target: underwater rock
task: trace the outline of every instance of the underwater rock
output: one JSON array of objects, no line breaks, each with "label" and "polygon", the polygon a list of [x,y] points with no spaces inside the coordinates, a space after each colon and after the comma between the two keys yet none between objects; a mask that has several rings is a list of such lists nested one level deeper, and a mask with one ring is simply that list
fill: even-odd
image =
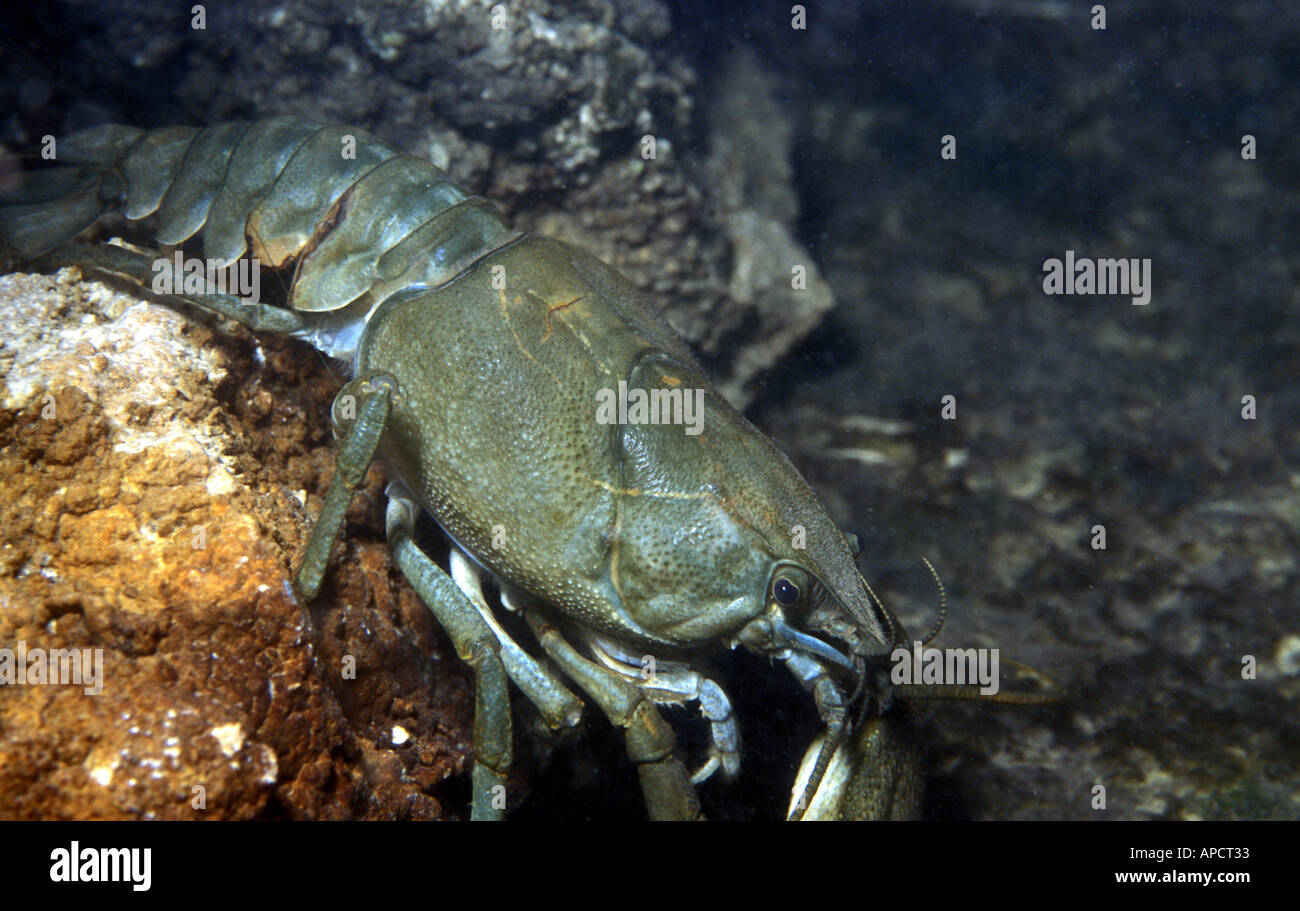
[{"label": "underwater rock", "polygon": [[382,537],[382,472],[374,470],[350,514],[349,533],[320,598],[308,607],[289,588],[291,561],[303,544],[333,466],[327,409],[336,384],[306,348],[272,339],[220,335],[168,308],[78,277],[72,268],[51,276],[17,274],[0,278],[0,643],[27,655],[79,649],[95,685],[40,683],[29,659],[26,678],[0,687],[0,818],[435,818],[463,811],[443,803],[443,780],[467,768],[473,686],[444,636],[391,567]]},{"label": "underwater rock", "polygon": [[[534,0],[505,4],[456,0],[428,3],[412,0],[358,6],[323,0],[208,5],[200,29],[191,11],[157,1],[72,4],[65,10],[76,51],[60,50],[85,70],[83,97],[57,96],[10,122],[11,141],[29,147],[47,130],[59,133],[109,120],[143,127],[284,115],[357,124],[404,151],[428,157],[469,190],[492,200],[520,226],[577,244],[613,265],[660,304],[667,319],[707,363],[714,383],[739,407],[751,400],[755,375],[773,366],[818,324],[834,301],[810,253],[794,239],[790,114],[774,100],[775,77],[743,50],[710,86],[709,116],[694,121],[698,73],[683,57],[665,3],[586,0],[576,5]],[[88,102],[99,86],[112,83],[139,89]],[[39,57],[22,60],[21,86],[43,71]],[[801,289],[792,288],[794,267],[802,269]],[[55,110],[68,114],[60,122],[45,123]]]}]

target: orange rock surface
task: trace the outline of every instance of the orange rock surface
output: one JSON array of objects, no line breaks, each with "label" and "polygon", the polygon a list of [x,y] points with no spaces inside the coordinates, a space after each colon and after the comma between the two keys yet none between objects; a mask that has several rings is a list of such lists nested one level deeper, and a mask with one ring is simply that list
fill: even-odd
[{"label": "orange rock surface", "polygon": [[65,270],[54,276],[13,275],[0,278],[0,648],[103,650],[101,688],[17,680],[0,687],[0,818],[433,818],[463,815],[472,717],[472,680],[427,612],[392,567],[382,536],[382,468],[375,466],[353,506],[322,595],[310,605],[298,602],[288,582],[334,464],[327,408],[340,382],[313,351],[294,342],[213,329],[205,322]]}]

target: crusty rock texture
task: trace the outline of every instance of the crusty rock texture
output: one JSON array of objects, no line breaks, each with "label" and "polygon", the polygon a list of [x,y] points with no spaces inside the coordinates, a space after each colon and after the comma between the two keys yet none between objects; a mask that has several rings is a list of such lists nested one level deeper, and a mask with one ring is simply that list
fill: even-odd
[{"label": "crusty rock texture", "polygon": [[303,544],[333,463],[326,411],[336,383],[307,348],[271,339],[219,334],[169,309],[63,271],[54,276],[15,274],[0,280],[0,646],[17,650],[83,649],[103,662],[97,687],[20,681],[0,687],[0,818],[433,818],[464,813],[458,784],[448,800],[443,780],[467,767],[473,687],[442,633],[391,567],[382,538],[382,478],[376,469],[354,504],[348,540],[336,550],[336,566],[315,605],[301,604],[290,591],[291,560]]}]

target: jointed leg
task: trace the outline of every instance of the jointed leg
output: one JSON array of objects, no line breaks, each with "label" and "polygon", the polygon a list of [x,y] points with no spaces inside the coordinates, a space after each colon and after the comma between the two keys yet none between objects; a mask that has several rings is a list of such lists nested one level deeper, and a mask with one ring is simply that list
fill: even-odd
[{"label": "jointed leg", "polygon": [[717,683],[682,663],[669,661],[657,662],[650,674],[621,644],[589,631],[584,637],[594,656],[603,664],[640,689],[656,704],[684,704],[694,701],[698,703],[700,712],[711,724],[712,739],[709,758],[703,766],[691,776],[692,784],[699,785],[720,768],[729,778],[738,774],[740,766],[739,734],[728,697]]},{"label": "jointed leg", "polygon": [[426,605],[449,635],[459,656],[474,668],[476,687],[472,818],[476,820],[499,819],[504,815],[505,778],[512,761],[512,731],[507,677],[495,635],[452,579],[417,547],[413,539],[417,505],[394,488],[390,487],[386,522],[389,541],[396,563]]},{"label": "jointed leg", "polygon": [[806,689],[812,693],[821,719],[826,725],[826,734],[820,743],[815,762],[806,778],[800,773],[802,784],[796,784],[788,817],[791,822],[800,820],[817,791],[832,760],[838,754],[848,732],[848,709],[844,693],[834,681],[826,667],[814,657],[794,651],[785,661],[788,668]]},{"label": "jointed leg", "polygon": [[[354,379],[344,386],[333,403],[336,427],[352,419],[351,410],[355,408],[355,419],[336,456],[336,470],[326,494],[324,504],[303,556],[295,581],[296,588],[303,598],[311,601],[318,592],[328,563],[330,552],[341,528],[349,503],[368,470],[388,417],[391,396],[396,396],[397,382],[387,374],[368,374]],[[341,414],[346,404],[349,415]]]},{"label": "jointed leg", "polygon": [[[170,296],[199,306],[235,320],[252,330],[288,334],[303,330],[308,323],[301,313],[290,309],[258,303],[252,303],[232,295],[219,293],[203,294],[174,293]],[[54,266],[73,265],[99,268],[126,276],[147,288],[152,286],[156,259],[110,244],[67,243],[43,256],[43,260]],[[173,276],[173,282],[181,283],[183,276]]]},{"label": "jointed leg", "polygon": [[526,617],[548,655],[600,706],[612,723],[624,728],[629,757],[637,766],[648,811],[652,819],[701,819],[702,815],[694,789],[682,764],[673,754],[676,736],[649,699],[644,696],[639,687],[623,679],[619,674],[581,656],[562,637],[559,632],[534,610],[526,610]]},{"label": "jointed leg", "polygon": [[508,676],[539,711],[548,725],[554,729],[575,726],[581,717],[582,702],[569,691],[548,668],[527,654],[498,623],[487,604],[480,582],[478,567],[453,543],[450,556],[450,574],[462,592],[475,606],[483,620],[492,630],[500,645],[500,653]]}]

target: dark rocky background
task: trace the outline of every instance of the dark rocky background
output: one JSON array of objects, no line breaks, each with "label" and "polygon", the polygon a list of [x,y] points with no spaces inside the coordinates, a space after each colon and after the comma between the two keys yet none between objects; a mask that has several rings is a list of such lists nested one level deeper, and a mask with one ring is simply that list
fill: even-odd
[{"label": "dark rocky background", "polygon": [[[508,2],[509,29],[489,31],[486,2],[210,4],[206,30],[191,30],[187,4],[88,0],[4,8],[0,132],[11,150],[104,119],[151,126],[287,113],[353,122],[438,163],[526,225],[585,245],[653,292],[732,397],[779,442],[824,495],[837,519],[866,536],[865,575],[914,632],[930,627],[936,599],[922,556],[935,562],[952,602],[941,644],[989,646],[1050,673],[1070,692],[1067,702],[1038,709],[958,704],[919,707],[933,818],[1295,818],[1300,810],[1296,701],[1300,688],[1300,326],[1300,150],[1300,10],[1281,3],[1161,0],[1109,5],[1106,30],[1090,29],[1088,4],[1002,0],[808,4],[808,30],[791,31],[788,3]],[[130,568],[174,612],[153,614],[107,581],[102,540],[71,560],[57,527],[22,520],[78,473],[99,473],[112,427],[78,423],[53,460],[30,440],[32,404],[15,401],[0,414],[6,456],[31,476],[9,492],[0,631],[5,641],[62,635],[111,648],[133,685],[113,697],[133,706],[177,692],[156,682],[181,680],[194,734],[233,722],[279,757],[275,775],[252,745],[225,816],[457,815],[463,799],[465,675],[382,562],[378,472],[353,517],[353,536],[313,617],[250,586],[224,621],[210,612],[223,595]],[[310,508],[329,477],[329,433],[320,418],[335,387],[310,353],[268,341],[262,369],[253,339],[206,335],[228,370],[207,395],[227,430],[244,508],[264,533],[259,572],[281,579],[303,538],[305,516],[284,493],[304,488]],[[124,774],[97,791],[84,775],[133,749],[112,710],[84,718],[67,705],[66,736],[50,733],[30,692],[0,692],[0,816],[173,815],[184,776],[142,798]],[[729,655],[717,667],[737,703],[748,751],[742,780],[705,786],[707,812],[732,819],[780,815],[794,760],[815,729],[807,701],[781,670]],[[520,817],[581,818],[641,813],[620,743],[598,722],[553,750],[520,720]],[[1046,297],[1041,264],[1066,252],[1153,260],[1152,302],[1137,308],[1124,297]],[[318,668],[373,637],[364,697],[333,682]],[[213,688],[207,643],[231,630],[247,671]],[[259,701],[270,667],[291,667],[300,701]],[[118,488],[100,486],[77,507],[86,516],[119,506]],[[210,777],[223,758],[198,746],[184,761]],[[789,290],[789,263],[807,263],[815,279],[804,293]],[[643,133],[659,138],[659,157],[648,167],[637,154]],[[958,159],[939,159],[942,135],[957,137]],[[1241,159],[1242,135],[1256,137],[1258,159]],[[1242,420],[1242,395],[1256,397],[1258,419]],[[699,722],[672,712],[688,744]],[[944,395],[956,396],[957,420],[940,419]],[[1091,809],[1091,788],[1106,786],[1107,810]],[[1107,550],[1089,546],[1095,524],[1107,527]],[[195,411],[178,403],[136,423]],[[1244,655],[1258,659],[1257,679],[1241,679]],[[54,321],[83,311],[52,303]],[[121,516],[123,541],[142,519]],[[399,721],[411,745],[389,743]]]}]

